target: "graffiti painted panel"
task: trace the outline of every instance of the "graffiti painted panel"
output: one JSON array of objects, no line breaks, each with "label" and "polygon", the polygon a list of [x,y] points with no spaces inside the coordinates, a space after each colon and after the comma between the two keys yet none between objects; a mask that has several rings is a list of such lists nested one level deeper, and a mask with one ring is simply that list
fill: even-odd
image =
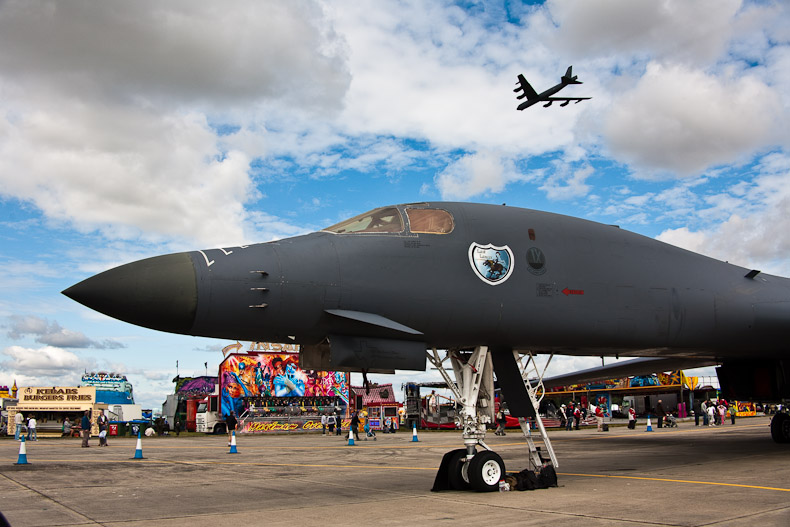
[{"label": "graffiti painted panel", "polygon": [[246,397],[338,397],[348,406],[348,389],[345,372],[318,372],[310,370],[303,370],[299,367],[298,354],[280,353],[249,353],[229,355],[220,366],[220,376],[222,413],[227,414],[232,410],[240,414],[243,406],[242,399]]}]

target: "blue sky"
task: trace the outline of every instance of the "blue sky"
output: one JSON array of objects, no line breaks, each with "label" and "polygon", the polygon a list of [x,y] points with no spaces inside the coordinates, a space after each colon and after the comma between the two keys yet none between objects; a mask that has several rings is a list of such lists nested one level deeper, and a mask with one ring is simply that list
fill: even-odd
[{"label": "blue sky", "polygon": [[[85,369],[127,373],[140,403],[156,408],[171,391],[177,359],[182,376],[214,371],[228,342],[164,334],[109,319],[64,298],[59,291],[103,269],[155,254],[273,240],[312,231],[383,204],[429,200],[455,200],[500,203],[567,214],[612,224],[723,260],[790,276],[790,156],[788,150],[790,103],[790,9],[785,2],[725,0],[556,0],[544,2],[262,2],[120,1],[55,3],[29,0],[0,3],[0,385],[75,385]],[[594,97],[578,105],[516,111],[515,80],[522,72],[538,90],[553,86],[571,63],[583,85],[566,88],[563,95]],[[551,373],[598,365],[597,357],[554,359]],[[430,372],[394,376],[393,383],[436,377]]]}]

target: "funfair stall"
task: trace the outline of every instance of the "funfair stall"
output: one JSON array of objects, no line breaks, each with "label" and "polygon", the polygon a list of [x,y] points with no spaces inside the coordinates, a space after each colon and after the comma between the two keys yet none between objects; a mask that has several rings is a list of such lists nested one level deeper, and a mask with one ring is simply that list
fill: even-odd
[{"label": "funfair stall", "polygon": [[226,417],[232,410],[239,418],[238,433],[256,433],[306,431],[321,431],[321,415],[332,415],[349,426],[346,413],[349,403],[349,373],[304,370],[299,367],[299,345],[271,343],[252,343],[247,353],[230,353],[219,366],[219,404],[221,415]]}]

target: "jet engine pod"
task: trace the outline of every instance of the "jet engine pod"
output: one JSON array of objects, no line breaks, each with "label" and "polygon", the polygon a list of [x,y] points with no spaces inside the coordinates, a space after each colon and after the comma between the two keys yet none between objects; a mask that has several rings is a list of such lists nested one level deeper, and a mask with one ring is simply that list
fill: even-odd
[{"label": "jet engine pod", "polygon": [[300,363],[304,368],[321,371],[341,371],[379,373],[394,373],[395,369],[404,370],[424,371],[426,364],[426,342],[339,335],[330,335],[322,343],[315,345],[304,345],[300,353]]}]

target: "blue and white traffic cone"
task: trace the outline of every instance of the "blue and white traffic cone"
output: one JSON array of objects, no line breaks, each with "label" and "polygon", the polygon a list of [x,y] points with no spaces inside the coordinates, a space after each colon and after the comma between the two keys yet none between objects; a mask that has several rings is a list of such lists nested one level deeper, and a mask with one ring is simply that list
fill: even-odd
[{"label": "blue and white traffic cone", "polygon": [[419,442],[417,431],[416,423],[414,423],[413,430],[412,442]]},{"label": "blue and white traffic cone", "polygon": [[238,453],[236,441],[235,429],[233,432],[232,430],[232,435],[230,449],[229,454],[234,454]]},{"label": "blue and white traffic cone", "polygon": [[347,446],[353,446],[355,445],[354,438],[354,433],[353,428],[350,428],[349,431],[348,442]]},{"label": "blue and white traffic cone", "polygon": [[138,430],[138,435],[134,457],[131,459],[144,459],[142,452],[141,438],[141,434]]},{"label": "blue and white traffic cone", "polygon": [[29,464],[27,460],[26,449],[25,437],[21,435],[21,442],[20,444],[18,460],[14,465],[20,465]]},{"label": "blue and white traffic cone", "polygon": [[648,432],[652,432],[653,430],[650,417],[648,414],[647,420],[647,424],[646,431]]}]

